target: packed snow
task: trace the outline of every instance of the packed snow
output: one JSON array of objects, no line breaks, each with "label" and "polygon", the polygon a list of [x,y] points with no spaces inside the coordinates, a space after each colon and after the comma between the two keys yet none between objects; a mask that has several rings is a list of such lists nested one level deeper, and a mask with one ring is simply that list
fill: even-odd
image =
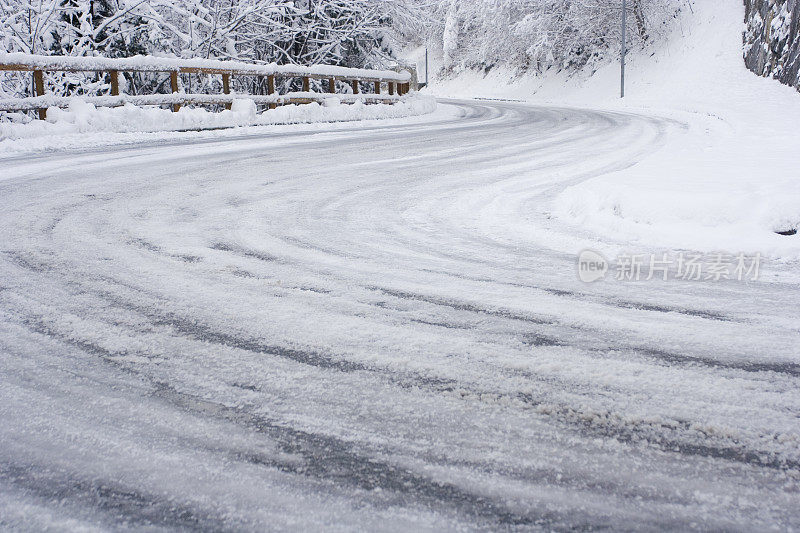
[{"label": "packed snow", "polygon": [[573,256],[541,243],[570,236],[551,219],[531,214],[571,183],[629,166],[682,133],[680,123],[633,114],[469,100],[441,104],[442,111],[420,117],[344,124],[310,134],[279,125],[263,134],[253,128],[225,137],[159,137],[152,143],[6,158],[0,189],[0,288],[0,347],[3,382],[0,393],[0,527],[15,529],[93,527],[227,530],[300,529],[589,529],[759,529],[796,526],[800,455],[797,285],[735,282],[579,282]]}]

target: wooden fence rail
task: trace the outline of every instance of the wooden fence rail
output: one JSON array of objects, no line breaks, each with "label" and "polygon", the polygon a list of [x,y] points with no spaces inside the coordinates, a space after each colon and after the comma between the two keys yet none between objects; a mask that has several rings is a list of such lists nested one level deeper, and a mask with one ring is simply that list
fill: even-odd
[{"label": "wooden fence rail", "polygon": [[[321,102],[335,94],[337,80],[352,85],[352,95],[340,94],[336,96],[344,102],[392,103],[411,90],[411,74],[406,71],[382,71],[321,65],[312,67],[273,64],[261,65],[232,61],[160,58],[141,56],[122,59],[90,57],[45,56],[12,53],[0,54],[0,71],[32,72],[36,97],[0,99],[0,111],[21,111],[38,110],[39,119],[46,119],[46,109],[52,106],[63,107],[68,105],[69,98],[46,94],[44,72],[105,72],[110,76],[111,96],[82,97],[87,102],[103,106],[116,106],[131,103],[138,105],[171,105],[174,112],[186,104],[230,106],[235,98],[248,98],[272,108],[282,104]],[[123,95],[120,90],[119,75],[123,72],[148,73],[169,73],[172,94],[138,95]],[[181,92],[179,74],[221,75],[223,95],[189,94]],[[267,79],[267,95],[231,94],[231,76],[255,76]],[[275,78],[301,78],[303,91],[281,95],[276,93]],[[328,81],[328,93],[312,93],[311,79]],[[362,90],[371,87],[374,92],[366,95]],[[383,94],[381,88],[385,84],[389,94]]]}]

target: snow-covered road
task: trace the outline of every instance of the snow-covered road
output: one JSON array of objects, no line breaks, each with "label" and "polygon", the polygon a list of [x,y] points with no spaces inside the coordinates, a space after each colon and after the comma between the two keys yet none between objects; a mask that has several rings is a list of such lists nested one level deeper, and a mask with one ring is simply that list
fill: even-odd
[{"label": "snow-covered road", "polygon": [[527,106],[501,102],[447,102],[436,116],[399,126],[372,122],[315,133],[276,133],[212,139],[192,139],[4,159],[0,179],[0,528],[91,527],[235,530],[568,528],[757,530],[800,527],[800,286],[792,283],[609,281],[588,285],[577,279],[574,248],[599,237],[560,227],[544,207],[565,187],[630,165],[686,131],[681,123],[631,114]]}]

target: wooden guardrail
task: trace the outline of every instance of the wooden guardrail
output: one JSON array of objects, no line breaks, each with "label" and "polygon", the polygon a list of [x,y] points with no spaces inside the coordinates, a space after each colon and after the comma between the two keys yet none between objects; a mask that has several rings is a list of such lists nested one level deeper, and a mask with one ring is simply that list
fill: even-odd
[{"label": "wooden guardrail", "polygon": [[[111,96],[81,97],[87,102],[102,106],[116,106],[131,103],[138,105],[171,105],[174,112],[187,104],[209,105],[222,104],[229,108],[234,99],[245,97],[273,108],[281,104],[320,102],[336,93],[336,81],[347,82],[352,88],[352,94],[336,94],[344,102],[362,101],[366,103],[392,103],[411,90],[411,73],[403,72],[359,69],[322,65],[312,67],[270,64],[260,65],[235,61],[159,58],[148,56],[121,58],[46,56],[15,53],[0,54],[0,71],[32,72],[36,97],[0,99],[0,111],[23,111],[38,110],[39,119],[46,119],[46,109],[51,106],[64,107],[68,104],[70,97],[62,97],[46,93],[44,72],[105,72],[110,76]],[[147,73],[169,73],[172,94],[126,95],[120,93],[119,75],[124,72]],[[179,74],[221,75],[223,94],[189,94],[181,92]],[[231,80],[232,76],[255,76],[267,79],[267,95],[231,94]],[[301,78],[303,91],[277,95],[275,78]],[[311,92],[311,79],[327,80],[328,93]],[[388,94],[381,92],[384,84]]]}]

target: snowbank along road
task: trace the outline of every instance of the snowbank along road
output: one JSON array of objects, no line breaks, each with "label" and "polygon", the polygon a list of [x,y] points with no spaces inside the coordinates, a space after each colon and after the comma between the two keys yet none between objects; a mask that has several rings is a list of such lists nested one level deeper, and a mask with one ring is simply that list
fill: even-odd
[{"label": "snowbank along road", "polygon": [[680,123],[632,114],[535,107],[512,103],[448,102],[427,123],[354,125],[328,132],[185,140],[4,159],[0,184],[0,528],[95,527],[230,530],[303,529],[726,529],[797,528],[800,524],[800,386],[798,286],[790,283],[700,282],[580,283],[569,243],[596,238],[560,227],[543,206],[568,185],[633,164],[684,131]]}]

